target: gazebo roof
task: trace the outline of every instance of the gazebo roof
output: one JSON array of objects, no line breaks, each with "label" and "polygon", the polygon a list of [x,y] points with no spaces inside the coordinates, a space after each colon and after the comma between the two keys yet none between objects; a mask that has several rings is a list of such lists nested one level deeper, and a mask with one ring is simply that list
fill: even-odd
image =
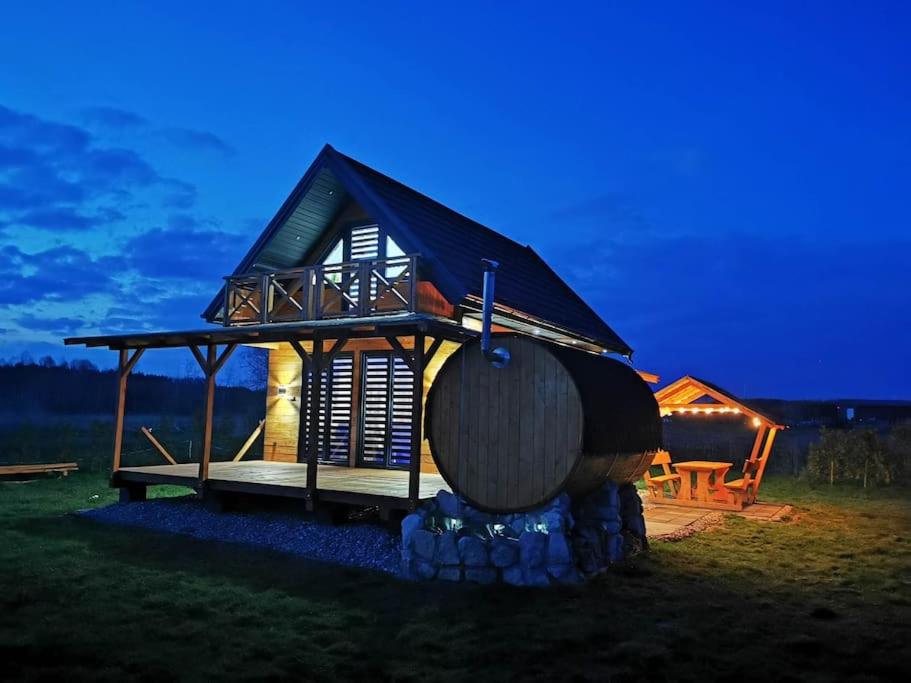
[{"label": "gazebo roof", "polygon": [[761,412],[728,391],[710,382],[687,375],[654,393],[662,415],[668,415],[673,413],[686,414],[742,414],[767,427],[781,429],[786,427],[769,415]]}]

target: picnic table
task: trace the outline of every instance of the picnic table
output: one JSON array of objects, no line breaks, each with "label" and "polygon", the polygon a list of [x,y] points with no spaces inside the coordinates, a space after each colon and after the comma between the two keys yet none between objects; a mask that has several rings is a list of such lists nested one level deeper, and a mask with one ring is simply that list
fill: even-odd
[{"label": "picnic table", "polygon": [[[672,465],[681,476],[679,493],[677,497],[682,501],[695,500],[706,504],[712,501],[727,502],[728,497],[721,486],[729,469],[733,466],[733,463],[708,461],[688,461],[677,463]],[[696,480],[695,491],[693,490],[692,481],[694,474]],[[713,490],[717,491],[714,495]]]}]

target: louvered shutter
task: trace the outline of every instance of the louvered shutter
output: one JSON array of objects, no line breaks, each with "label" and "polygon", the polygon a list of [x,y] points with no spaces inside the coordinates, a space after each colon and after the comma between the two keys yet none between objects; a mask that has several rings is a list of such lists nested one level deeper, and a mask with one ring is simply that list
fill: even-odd
[{"label": "louvered shutter", "polygon": [[362,388],[362,414],[359,465],[368,466],[398,468],[407,467],[410,461],[413,405],[413,373],[401,359],[388,352],[363,353]]},{"label": "louvered shutter", "polygon": [[[349,353],[340,353],[335,358],[330,368],[323,371],[320,392],[319,410],[317,436],[318,442],[318,457],[321,462],[347,465],[350,448],[351,421],[353,394],[353,356]],[[309,403],[305,414],[309,426],[310,408]],[[310,395],[311,380],[308,376],[308,398]],[[307,435],[309,444],[309,429]]]}]

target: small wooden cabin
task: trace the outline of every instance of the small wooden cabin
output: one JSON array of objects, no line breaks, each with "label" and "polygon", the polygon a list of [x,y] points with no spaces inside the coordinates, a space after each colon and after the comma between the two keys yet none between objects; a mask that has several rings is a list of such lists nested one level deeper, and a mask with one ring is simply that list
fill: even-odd
[{"label": "small wooden cabin", "polygon": [[[209,326],[194,330],[72,338],[65,343],[118,350],[120,372],[112,482],[135,497],[144,495],[145,485],[182,482],[203,490],[233,490],[304,497],[311,505],[320,500],[410,509],[449,485],[439,474],[422,431],[425,400],[443,362],[464,343],[480,336],[482,312],[482,258],[500,262],[492,315],[493,329],[598,356],[631,354],[631,349],[529,246],[521,245],[343,154],[327,144],[201,315]],[[197,359],[207,378],[205,437],[200,462],[133,468],[121,458],[123,415],[128,376],[144,350],[184,346]],[[240,343],[268,349],[269,371],[263,430],[264,461],[212,462],[212,412],[217,374]]]}]

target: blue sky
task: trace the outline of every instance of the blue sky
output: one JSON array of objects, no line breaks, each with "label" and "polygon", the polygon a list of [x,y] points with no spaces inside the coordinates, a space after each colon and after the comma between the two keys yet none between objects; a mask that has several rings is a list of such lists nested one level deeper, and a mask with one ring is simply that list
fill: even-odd
[{"label": "blue sky", "polygon": [[[84,354],[60,346],[64,335],[199,326],[199,313],[325,142],[540,251],[636,350],[637,365],[671,379],[687,371],[749,396],[910,398],[911,296],[909,292],[911,152],[911,11],[906,3],[506,3],[218,3],[64,3],[31,2],[5,8],[0,42],[0,356]],[[193,361],[178,353],[159,352],[142,359],[145,369],[182,373]],[[109,366],[113,353],[95,352],[88,357]]]}]

